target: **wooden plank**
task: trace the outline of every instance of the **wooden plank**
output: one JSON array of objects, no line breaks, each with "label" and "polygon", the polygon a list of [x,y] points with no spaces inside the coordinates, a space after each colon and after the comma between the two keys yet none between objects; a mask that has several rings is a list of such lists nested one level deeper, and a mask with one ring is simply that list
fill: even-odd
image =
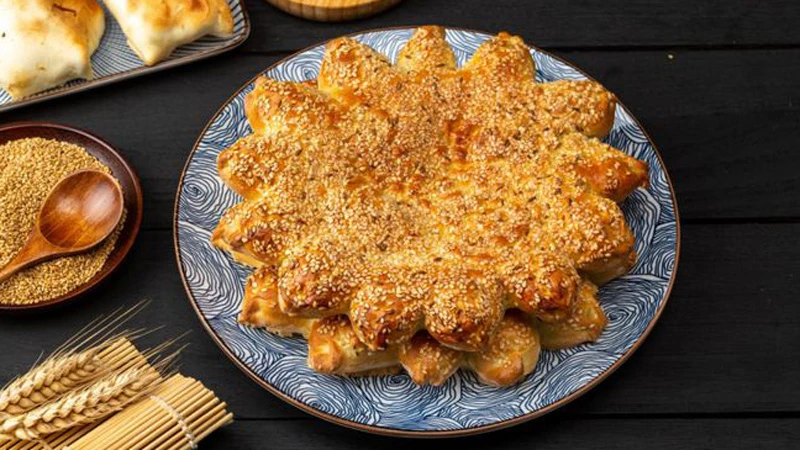
[{"label": "wooden plank", "polygon": [[[685,225],[679,275],[669,306],[648,340],[622,368],[594,390],[564,410],[568,415],[661,414],[691,414],[800,412],[800,322],[800,302],[796,302],[796,277],[800,270],[800,252],[795,238],[800,232],[800,224]],[[0,352],[0,384],[28,368],[41,351],[53,348],[94,317],[148,297],[153,303],[135,322],[136,326],[168,326],[149,339],[151,343],[192,330],[181,366],[185,374],[200,378],[230,404],[239,417],[249,419],[300,417],[306,416],[258,387],[228,361],[207,335],[185,297],[173,257],[171,231],[143,231],[128,262],[95,292],[69,307],[29,316],[0,316],[0,342],[13,344],[14,352]]]},{"label": "wooden plank", "polygon": [[[682,218],[689,221],[752,218],[800,217],[800,177],[796,176],[796,146],[800,139],[800,50],[757,50],[744,52],[714,51],[567,52],[563,55],[588,71],[614,91],[642,122],[659,146],[677,190]],[[224,100],[249,78],[276,61],[277,57],[239,53],[100,89],[5,114],[1,120],[48,120],[71,124],[94,131],[119,146],[142,175],[146,202],[145,227],[168,228],[171,224],[175,188],[186,157],[207,120]]]},{"label": "wooden plank", "polygon": [[531,42],[546,47],[573,48],[664,46],[688,46],[693,47],[759,45],[781,46],[800,44],[800,3],[793,0],[775,0],[768,2],[749,0],[734,2],[721,0],[656,2],[644,0],[624,0],[553,2],[506,0],[473,0],[455,4],[451,1],[409,0],[377,16],[355,22],[322,25],[290,16],[261,0],[247,1],[253,26],[252,36],[244,45],[248,51],[263,51],[292,50],[355,31],[388,26],[423,24],[437,24],[477,29],[495,33],[503,30],[522,35]]},{"label": "wooden plank", "polygon": [[[501,431],[447,441],[446,447],[483,448],[499,448],[510,450],[535,448],[539,450],[588,449],[598,450],[627,448],[668,449],[708,448],[733,450],[738,449],[748,450],[754,447],[776,449],[795,449],[800,438],[800,419],[721,419],[703,418],[681,419],[661,419],[621,418],[597,420],[591,419],[578,419],[557,414]],[[442,448],[443,442],[439,440],[417,440],[412,442],[347,430],[318,420],[293,420],[289,421],[239,421],[213,434],[201,444],[201,448],[209,450],[235,448],[239,449],[264,448],[266,443],[272,448],[306,450],[348,448],[402,448],[410,445],[421,450]]]},{"label": "wooden plank", "polygon": [[401,0],[322,0],[266,0],[271,4],[292,15],[315,21],[326,22],[338,22],[357,19],[375,15],[397,4]]},{"label": "wooden plank", "polygon": [[787,72],[800,74],[800,54],[795,49],[739,52],[722,51],[632,52],[567,52],[562,55],[594,76],[615,93],[640,120],[659,148],[675,185],[682,219],[689,220],[770,217],[798,217],[800,213],[800,178],[796,174],[796,143],[800,141],[800,76],[786,76]]},{"label": "wooden plank", "polygon": [[[531,43],[554,50],[587,70],[617,94],[642,122],[658,144],[677,188],[684,226],[679,278],[665,314],[645,344],[618,372],[580,400],[542,419],[506,431],[449,442],[484,447],[525,448],[717,448],[796,448],[800,438],[800,313],[795,286],[800,267],[800,177],[796,177],[797,147],[800,135],[800,3],[795,0],[694,1],[608,0],[601,2],[528,2],[512,0],[453,2],[412,0],[373,18],[357,22],[321,25],[290,17],[260,0],[248,0],[254,33],[239,51],[200,63],[5,114],[0,121],[47,120],[82,126],[117,144],[143,177],[146,205],[144,230],[127,263],[91,295],[65,307],[39,313],[0,316],[0,384],[28,369],[40,352],[52,349],[96,316],[149,297],[153,304],[135,320],[133,326],[168,326],[143,340],[150,345],[190,330],[181,370],[204,381],[231,405],[239,420],[203,443],[202,448],[351,448],[389,446],[403,442],[346,430],[307,416],[260,388],[228,361],[206,333],[186,299],[174,261],[171,228],[176,179],[198,134],[218,106],[242,83],[290,51],[353,31],[402,24],[436,23],[520,34]],[[425,447],[441,446],[442,442],[414,442]]]}]

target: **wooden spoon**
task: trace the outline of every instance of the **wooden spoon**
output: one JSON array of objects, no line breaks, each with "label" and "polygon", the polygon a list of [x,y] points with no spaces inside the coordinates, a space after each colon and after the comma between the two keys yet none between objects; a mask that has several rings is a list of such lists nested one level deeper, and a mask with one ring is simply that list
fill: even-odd
[{"label": "wooden spoon", "polygon": [[35,225],[26,243],[17,255],[0,272],[0,283],[14,274],[34,264],[61,256],[70,255],[86,251],[96,246],[108,237],[118,224],[123,214],[123,195],[120,187],[114,178],[102,172],[90,170],[76,172],[62,179],[49,194],[40,211]]}]

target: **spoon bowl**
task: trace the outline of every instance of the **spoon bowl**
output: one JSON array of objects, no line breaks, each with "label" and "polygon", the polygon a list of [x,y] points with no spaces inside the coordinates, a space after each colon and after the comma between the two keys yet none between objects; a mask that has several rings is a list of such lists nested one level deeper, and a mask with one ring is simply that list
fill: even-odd
[{"label": "spoon bowl", "polygon": [[38,216],[38,227],[41,234],[48,242],[56,246],[73,251],[83,251],[93,247],[103,241],[116,227],[123,213],[123,199],[120,187],[111,176],[99,171],[87,170],[74,173],[61,180],[46,199]]},{"label": "spoon bowl", "polygon": [[124,203],[122,190],[114,178],[107,174],[93,170],[84,170],[73,173],[62,179],[52,190],[43,204],[36,222],[27,242],[19,252],[0,272],[0,283],[14,274],[34,264],[57,257],[75,254],[89,250],[104,241],[118,225],[123,213]]},{"label": "spoon bowl", "polygon": [[111,174],[122,188],[124,204],[123,211],[123,218],[118,226],[119,236],[101,269],[87,281],[69,292],[35,303],[5,303],[0,298],[0,314],[26,314],[58,307],[85,297],[102,284],[123,264],[136,242],[142,221],[143,213],[143,198],[139,179],[134,169],[111,144],[101,138],[86,131],[63,125],[39,122],[18,122],[0,125],[0,145],[19,139],[36,137],[57,140],[74,144],[83,148],[91,155],[110,169]]}]

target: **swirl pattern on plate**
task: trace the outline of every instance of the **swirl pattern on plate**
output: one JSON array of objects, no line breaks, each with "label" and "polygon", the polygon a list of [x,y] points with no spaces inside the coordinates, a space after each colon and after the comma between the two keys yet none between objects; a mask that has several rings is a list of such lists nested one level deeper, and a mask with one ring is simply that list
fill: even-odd
[{"label": "swirl pattern on plate", "polygon": [[[209,160],[215,158],[221,149],[249,132],[242,109],[242,101],[250,86],[232,99],[212,121],[187,164],[179,194],[176,226],[179,258],[191,299],[225,348],[266,384],[287,396],[329,417],[383,429],[417,432],[471,429],[529,415],[568,397],[596,379],[626,355],[655,319],[664,304],[674,272],[677,247],[677,229],[674,202],[665,170],[651,142],[627,110],[619,104],[614,126],[608,140],[614,146],[648,163],[650,167],[650,186],[647,191],[631,196],[623,206],[626,218],[637,239],[640,260],[632,273],[604,286],[598,294],[609,316],[608,327],[597,342],[566,350],[543,352],[535,372],[518,385],[501,389],[486,387],[470,372],[460,372],[439,388],[417,387],[404,375],[351,378],[324,376],[307,368],[303,341],[281,338],[239,326],[235,321],[241,295],[236,290],[242,284],[247,273],[210,245],[207,237],[213,227],[208,218],[218,218],[238,200],[226,194],[221,182],[208,182]],[[314,78],[318,72],[324,47],[318,46],[286,59],[264,73],[274,78],[289,81],[301,81]],[[532,49],[539,81],[586,78],[579,70],[554,57]],[[368,32],[354,37],[392,58],[413,33],[411,29]],[[489,35],[471,31],[447,30],[447,40],[454,48],[458,62],[462,64]],[[210,277],[221,277],[219,292],[211,292]]]}]

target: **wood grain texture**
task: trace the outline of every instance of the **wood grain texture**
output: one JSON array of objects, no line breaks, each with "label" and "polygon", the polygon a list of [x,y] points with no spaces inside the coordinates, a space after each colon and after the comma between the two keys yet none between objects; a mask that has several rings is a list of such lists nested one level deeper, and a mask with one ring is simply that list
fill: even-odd
[{"label": "wood grain texture", "polygon": [[[185,67],[2,115],[0,122],[24,119],[51,120],[86,127],[116,144],[142,175],[146,201],[145,229],[126,264],[95,292],[71,305],[28,316],[0,316],[0,343],[14,342],[14,352],[0,352],[0,382],[28,368],[39,351],[52,349],[78,328],[98,315],[149,297],[154,303],[134,324],[142,326],[168,325],[151,342],[192,330],[182,363],[185,373],[201,378],[230,404],[239,421],[203,442],[201,449],[402,447],[408,442],[365,435],[312,419],[259,388],[227,360],[203,330],[186,299],[174,262],[171,227],[174,190],[186,157],[203,126],[219,105],[246,80],[290,52],[345,33],[382,26],[434,23],[493,31],[508,30],[575,63],[613,90],[643,123],[658,145],[675,184],[684,225],[680,271],[669,307],[644,345],[619,371],[584,397],[552,415],[509,430],[447,443],[465,446],[524,448],[796,448],[800,435],[800,302],[796,301],[796,280],[800,271],[800,178],[797,174],[800,133],[800,13],[800,3],[793,0],[724,2],[629,0],[542,2],[515,0],[468,0],[457,5],[443,0],[411,0],[369,19],[351,23],[319,24],[288,16],[262,0],[247,0],[254,33],[237,52]],[[442,442],[413,442],[412,446],[441,446]]]},{"label": "wood grain texture", "polygon": [[41,208],[36,222],[26,243],[12,261],[0,270],[0,283],[25,268],[42,261],[58,257],[84,252],[98,245],[116,228],[123,214],[123,194],[119,185],[111,176],[99,171],[85,170],[68,175],[56,185],[45,200]]},{"label": "wood grain texture", "polygon": [[[675,185],[682,219],[688,221],[734,219],[750,220],[800,216],[800,177],[796,176],[797,144],[800,140],[800,49],[794,50],[700,51],[574,51],[558,53],[586,70],[613,91],[640,120],[658,146]],[[43,118],[93,129],[117,146],[141,173],[148,206],[145,227],[170,228],[177,178],[198,135],[215,110],[240,86],[280,57],[237,53],[147,77],[147,82],[132,81],[4,114],[1,119],[8,121]],[[123,122],[107,111],[130,111]],[[169,92],[183,93],[174,98]]]},{"label": "wood grain texture", "polygon": [[[614,375],[563,411],[571,415],[664,414],[800,413],[800,358],[800,303],[794,301],[796,273],[800,273],[800,260],[796,247],[788,244],[800,231],[800,224],[722,225],[684,225],[681,261],[678,278],[669,306],[644,345]],[[144,231],[128,260],[109,280],[88,296],[64,307],[21,318],[0,315],[0,342],[15,342],[15,355],[0,355],[0,382],[27,368],[41,351],[52,349],[77,329],[100,314],[148,298],[153,302],[134,322],[133,326],[168,326],[150,341],[172,337],[191,329],[190,344],[181,359],[182,373],[200,378],[229,403],[237,417],[247,419],[269,419],[307,417],[251,382],[225,357],[202,328],[185,295],[172,254],[172,231]],[[750,283],[733,282],[743,277],[744,266]]]},{"label": "wood grain texture", "polygon": [[125,222],[113,250],[100,271],[83,285],[67,293],[44,302],[28,305],[0,305],[1,310],[22,310],[46,307],[72,299],[90,290],[103,281],[124,260],[137,238],[142,222],[144,208],[142,191],[138,175],[131,165],[107,142],[85,131],[66,126],[40,122],[33,123],[18,122],[0,126],[0,144],[16,139],[35,137],[65,141],[82,147],[110,169],[113,176],[119,184],[123,194],[124,209],[126,210]]},{"label": "wood grain texture", "polygon": [[288,13],[302,18],[322,22],[338,22],[352,20],[367,17],[378,14],[402,1],[400,0],[266,0],[271,4]]},{"label": "wood grain texture", "polygon": [[281,442],[281,450],[311,450],[337,448],[404,448],[408,446],[421,450],[440,449],[444,445],[455,448],[497,448],[507,450],[519,450],[535,448],[539,450],[590,449],[598,450],[613,449],[706,449],[749,450],[755,446],[772,449],[795,449],[800,436],[800,419],[794,418],[779,421],[759,418],[731,419],[696,418],[686,419],[675,418],[653,419],[619,418],[596,419],[567,417],[559,412],[553,415],[506,430],[472,437],[442,441],[408,441],[368,435],[309,420],[267,421],[240,421],[214,434],[200,447],[204,450],[223,449],[264,449],[264,442]]},{"label": "wood grain texture", "polygon": [[471,28],[492,32],[506,31],[523,35],[532,43],[549,48],[637,48],[657,46],[663,48],[685,47],[703,49],[720,47],[755,46],[783,47],[800,44],[800,2],[793,0],[742,0],[734,2],[722,0],[705,0],[700,2],[688,0],[659,1],[653,0],[577,0],[567,2],[522,0],[474,0],[455,2],[451,0],[406,0],[400,5],[374,17],[353,22],[321,25],[285,14],[262,0],[246,0],[253,26],[251,37],[244,45],[246,50],[266,52],[295,50],[316,42],[356,31],[379,27],[433,24]]}]

